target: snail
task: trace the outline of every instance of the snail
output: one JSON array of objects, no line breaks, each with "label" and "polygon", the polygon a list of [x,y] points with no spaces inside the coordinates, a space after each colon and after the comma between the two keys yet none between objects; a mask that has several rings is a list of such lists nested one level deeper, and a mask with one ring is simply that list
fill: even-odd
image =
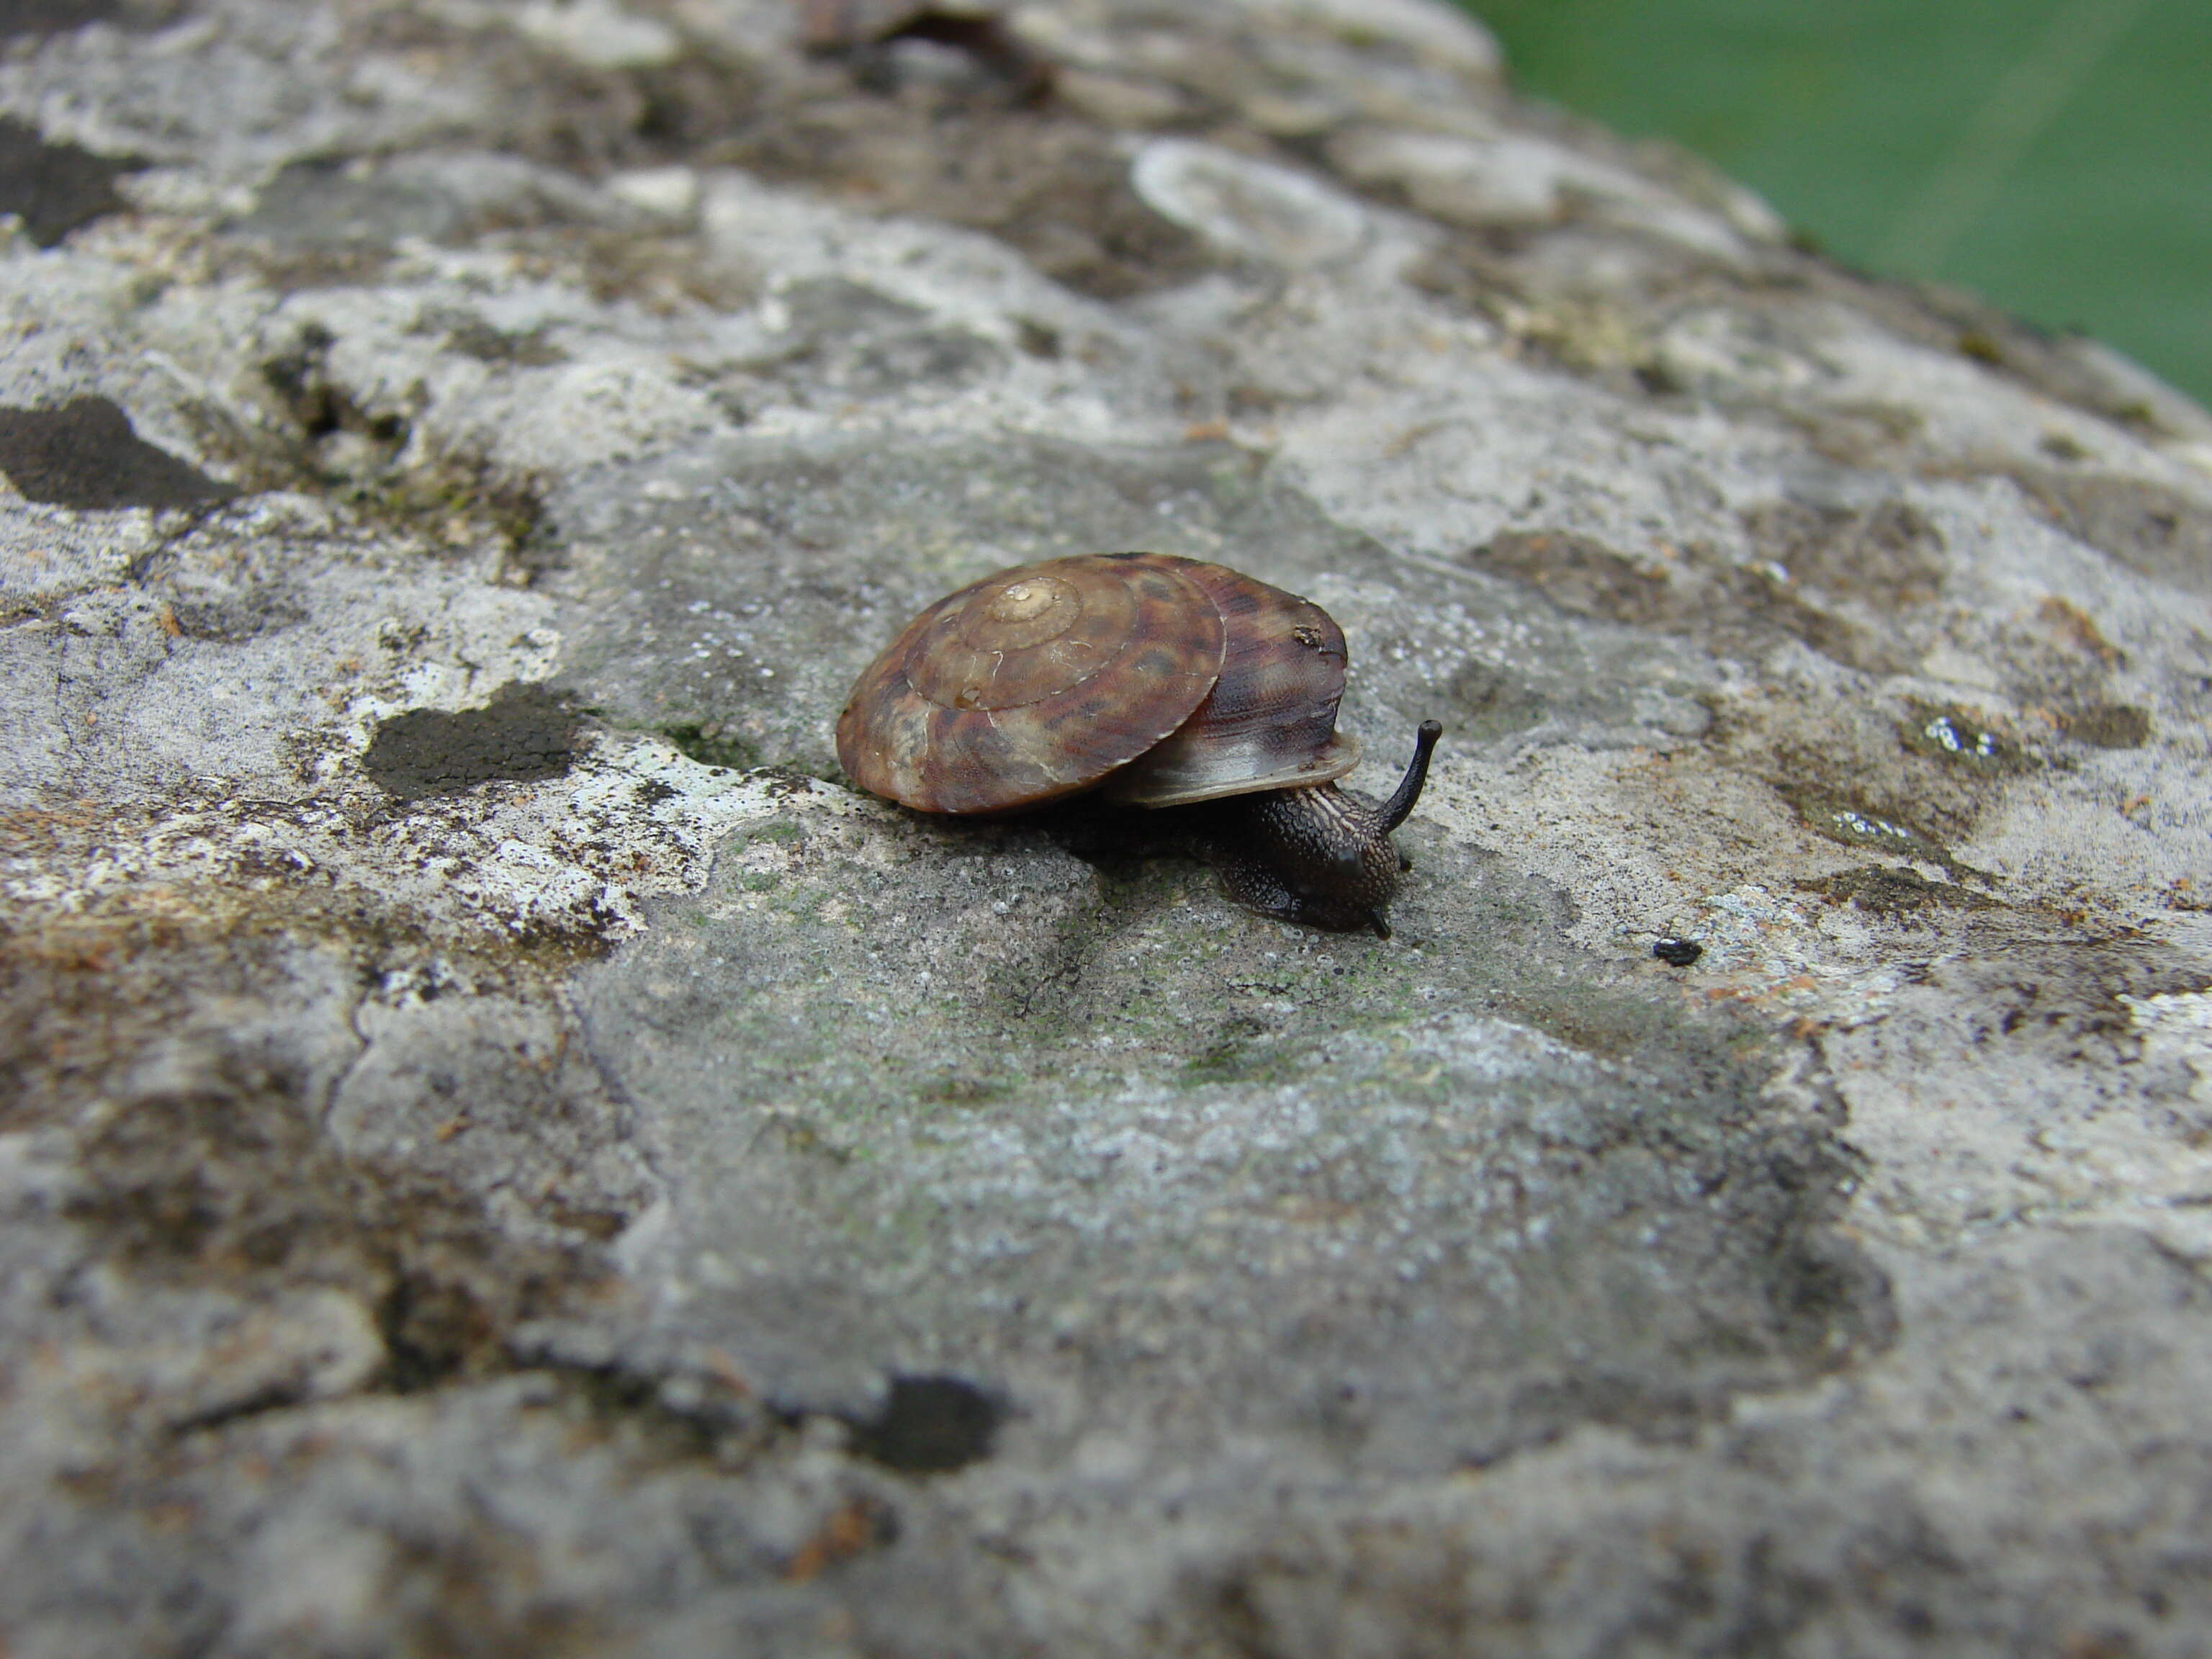
[{"label": "snail", "polygon": [[860,677],[837,721],[836,750],[847,774],[863,788],[923,812],[984,815],[1032,806],[1096,787],[1115,803],[1158,808],[1212,802],[1223,884],[1235,901],[1271,916],[1324,929],[1390,933],[1386,911],[1407,861],[1389,839],[1417,804],[1441,726],[1424,720],[1402,781],[1379,808],[1336,787],[1358,760],[1358,745],[1334,730],[1347,665],[1342,630],[1314,603],[1219,565],[1147,551],[1064,557],[997,572],[939,601],[915,617]]}]

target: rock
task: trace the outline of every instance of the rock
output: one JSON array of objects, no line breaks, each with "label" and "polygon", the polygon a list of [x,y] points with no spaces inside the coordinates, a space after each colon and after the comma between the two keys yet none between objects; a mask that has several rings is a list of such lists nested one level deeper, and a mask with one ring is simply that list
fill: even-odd
[{"label": "rock", "polygon": [[[77,193],[0,247],[9,337],[0,364],[0,1638],[11,1654],[768,1651],[831,1655],[1805,1651],[2184,1655],[2208,1620],[2203,1389],[2212,1358],[2212,928],[2207,928],[2212,418],[2101,348],[1823,263],[1726,180],[1512,99],[1479,28],[1420,0],[895,5],[207,2],[29,7],[0,49],[0,131]],[[1298,932],[1229,905],[1177,817],[1067,805],[994,822],[924,821],[844,784],[830,728],[854,674],[922,604],[1005,563],[1129,547],[1223,560],[1322,603],[1351,641],[1343,721],[1383,787],[1425,716],[1446,725],[1391,941]]]}]

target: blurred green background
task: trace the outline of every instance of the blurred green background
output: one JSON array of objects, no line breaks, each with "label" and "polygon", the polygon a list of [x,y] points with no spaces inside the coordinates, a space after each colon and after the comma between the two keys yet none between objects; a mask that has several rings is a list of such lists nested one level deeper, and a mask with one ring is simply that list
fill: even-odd
[{"label": "blurred green background", "polygon": [[2079,328],[2119,349],[2205,404],[2212,404],[2212,0],[1467,0],[1503,41],[1516,87],[1635,136],[1664,136],[1697,151],[1754,190],[1838,257],[1868,269],[1972,289],[2046,328]]}]

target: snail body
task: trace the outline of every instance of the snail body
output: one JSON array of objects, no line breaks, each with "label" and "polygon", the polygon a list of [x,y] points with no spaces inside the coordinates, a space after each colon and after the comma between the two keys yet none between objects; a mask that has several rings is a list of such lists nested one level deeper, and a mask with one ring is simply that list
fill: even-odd
[{"label": "snail body", "polygon": [[1340,931],[1370,927],[1388,938],[1387,908],[1405,864],[1388,839],[1417,800],[1440,726],[1424,721],[1405,778],[1388,802],[1376,808],[1335,787],[1358,760],[1358,745],[1334,730],[1347,662],[1341,629],[1313,603],[1222,566],[1166,555],[1133,552],[1065,557],[999,572],[946,597],[918,615],[860,677],[837,722],[840,763],[860,787],[922,811],[968,814],[1017,811],[1093,788],[1121,805],[1164,808],[1212,803],[1224,885],[1237,902],[1283,919]]}]

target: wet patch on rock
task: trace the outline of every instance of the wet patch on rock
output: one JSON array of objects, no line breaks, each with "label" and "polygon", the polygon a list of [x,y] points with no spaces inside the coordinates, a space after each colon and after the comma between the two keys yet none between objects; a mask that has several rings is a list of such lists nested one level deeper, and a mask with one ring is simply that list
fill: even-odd
[{"label": "wet patch on rock", "polygon": [[1909,716],[1899,727],[1900,740],[1910,751],[1979,771],[1997,772],[2019,767],[2022,760],[2018,745],[1978,721],[1968,711],[1916,702],[1911,705]]},{"label": "wet patch on rock", "polygon": [[454,712],[417,709],[380,721],[362,763],[364,771],[388,793],[403,801],[454,793],[492,781],[530,781],[566,775],[574,760],[579,716],[571,706],[544,686],[513,683],[501,688],[485,707]]},{"label": "wet patch on rock", "polygon": [[[270,416],[245,445],[240,464],[264,488],[328,493],[365,517],[422,538],[430,555],[454,560],[488,543],[502,547],[511,580],[525,585],[560,551],[538,539],[542,482],[528,471],[495,467],[471,445],[431,446],[428,459],[410,449],[420,412],[414,392],[352,381],[333,364],[340,340],[328,327],[309,321],[282,338],[254,365]],[[565,361],[563,352],[536,330],[503,334],[473,315],[433,309],[416,325],[424,332],[451,332],[455,350],[507,368],[525,368]]]},{"label": "wet patch on rock", "polygon": [[2048,471],[2012,474],[2016,483],[2071,533],[2136,572],[2201,595],[2212,593],[2212,505],[2167,489],[2118,476]]},{"label": "wet patch on rock", "polygon": [[1452,714],[1451,730],[1455,740],[1477,744],[1508,738],[1537,727],[1553,714],[1556,706],[1527,677],[1480,659],[1469,661],[1455,672],[1443,689],[1443,705]]},{"label": "wet patch on rock", "polygon": [[41,247],[53,247],[72,231],[109,214],[129,210],[129,205],[113,187],[116,177],[146,165],[136,159],[101,156],[70,143],[46,142],[35,128],[11,117],[0,116],[0,213],[19,216],[31,240]]},{"label": "wet patch on rock", "polygon": [[296,596],[278,587],[223,591],[207,588],[171,600],[167,615],[179,636],[234,645],[307,620],[309,610]]},{"label": "wet patch on rock", "polygon": [[675,264],[694,240],[571,173],[510,155],[466,150],[430,155],[316,156],[291,162],[260,187],[252,210],[222,225],[225,253],[280,289],[299,290],[370,283],[392,262],[397,249],[413,240],[455,248],[490,241],[542,266],[577,273],[597,292],[609,284],[631,299],[646,299],[642,277],[659,264]]},{"label": "wet patch on rock", "polygon": [[1746,532],[1760,551],[1788,571],[1792,580],[1838,597],[1859,599],[1884,611],[1928,604],[1939,595],[1947,567],[1943,538],[1922,514],[1903,501],[1894,500],[1863,508],[1785,501],[1747,510],[1741,516]]},{"label": "wet patch on rock", "polygon": [[[66,1454],[18,1461],[18,1490],[40,1495],[73,1559],[82,1510],[97,1509],[99,1535],[131,1555],[137,1591],[165,1595],[162,1637],[189,1644],[253,1596],[252,1544],[270,1526],[313,1534],[332,1495],[389,1477],[385,1428],[355,1441],[344,1424],[364,1414],[402,1433],[413,1453],[447,1410],[481,1418],[467,1437],[516,1446],[537,1421],[556,1429],[544,1467],[574,1471],[593,1447],[620,1446],[625,1484],[676,1467],[717,1475],[788,1431],[712,1364],[659,1364],[649,1387],[628,1386],[526,1337],[550,1324],[605,1318],[620,1288],[604,1251],[586,1236],[531,1214],[554,1209],[545,1164],[471,1183],[425,1166],[442,1148],[431,1139],[366,1158],[345,1151],[322,1117],[328,1094],[362,1056],[353,1021],[369,988],[428,966],[389,917],[363,916],[343,939],[305,938],[287,910],[194,921],[143,891],[117,915],[9,914],[0,927],[0,1100],[11,1146],[36,1143],[58,1173],[36,1203],[49,1247],[21,1252],[28,1214],[18,1188],[9,1192],[9,1316],[38,1321],[30,1366],[11,1372],[11,1408],[46,1426]],[[492,1042],[452,1086],[463,1100],[536,1070],[532,1055]],[[64,1621],[79,1616],[80,1582],[48,1577],[42,1589],[11,1582],[9,1604]],[[258,1468],[250,1520],[226,1496],[240,1456]],[[197,1517],[187,1560],[179,1559],[171,1527],[181,1504]],[[428,1631],[466,1598],[444,1589],[419,1617]],[[560,1185],[581,1185],[556,1155],[578,1147],[556,1133],[545,1147]],[[397,1584],[412,1582],[412,1559],[377,1557]]]},{"label": "wet patch on rock", "polygon": [[2063,716],[2063,732],[2069,739],[2100,749],[2137,749],[2149,739],[2151,727],[2147,714],[2142,708],[2124,705],[2100,704],[2073,710]]},{"label": "wet patch on rock", "polygon": [[105,398],[80,398],[53,409],[0,408],[0,470],[22,495],[33,501],[79,509],[106,510],[137,507],[161,508],[197,507],[224,499],[234,492],[193,466],[138,437],[124,410]]},{"label": "wet patch on rock", "polygon": [[1980,909],[1994,907],[1997,901],[1955,882],[1931,882],[1907,866],[1887,867],[1869,865],[1843,872],[1816,884],[1834,903],[1850,902],[1865,910],[1897,920],[1936,908]]},{"label": "wet patch on rock", "polygon": [[2154,941],[2137,939],[2063,940],[2037,935],[2009,940],[2006,949],[1947,957],[1929,975],[1939,983],[1969,986],[1978,992],[1977,1024],[2023,1049],[2037,1049],[2063,1063],[2101,1067],[2126,1065],[2142,1057],[2144,1036],[2132,1005],[2152,997],[2196,994],[2212,988],[2212,974],[2204,965]]},{"label": "wet patch on rock", "polygon": [[344,1160],[320,1139],[291,1079],[248,1073],[216,1077],[189,1091],[135,1099],[82,1146],[86,1183],[69,1208],[138,1273],[216,1277],[234,1286],[256,1278],[345,1283],[373,1306],[387,1357],[384,1384],[402,1392],[501,1366],[502,1332],[519,1320],[556,1306],[583,1265],[563,1251],[538,1253],[500,1238],[467,1195],[434,1180]]},{"label": "wet patch on rock", "polygon": [[1946,850],[1922,831],[1883,811],[1833,795],[1808,792],[1791,798],[1801,819],[1817,834],[1845,845],[1941,866],[1957,881],[1968,874],[1979,874],[1956,862]]},{"label": "wet patch on rock", "polygon": [[1786,680],[1769,686],[1741,689],[1714,700],[1711,746],[1742,774],[1762,780],[1815,832],[1827,839],[1896,858],[1930,862],[1960,873],[1946,848],[1971,837],[2038,758],[1996,732],[1990,721],[1966,708],[1910,699],[1900,704],[1876,696],[1855,696]]},{"label": "wet patch on rock", "polygon": [[1589,537],[1560,531],[1505,532],[1467,554],[1467,561],[1528,581],[1562,609],[1574,614],[1635,625],[1650,625],[1664,619],[1684,620],[1683,609],[1668,571],[1632,558]]},{"label": "wet patch on rock", "polygon": [[977,28],[996,27],[963,14],[945,24],[963,40],[931,39],[932,28],[862,45],[846,65],[795,78],[769,78],[737,55],[696,36],[670,61],[606,69],[556,55],[506,27],[459,27],[413,15],[382,15],[371,30],[375,46],[425,61],[446,60],[484,88],[501,149],[592,178],[621,167],[672,164],[740,167],[773,182],[810,185],[854,204],[943,221],[998,236],[1020,250],[1046,275],[1097,297],[1121,298],[1183,283],[1212,265],[1193,235],[1151,211],[1133,191],[1113,135],[1054,106],[1032,107],[1026,89],[1014,96]]},{"label": "wet patch on rock", "polygon": [[[1799,582],[1796,571],[1777,562],[1736,565],[1697,546],[1671,550],[1667,557],[1634,557],[1585,535],[1554,530],[1504,532],[1464,556],[1468,563],[1527,581],[1569,613],[1659,631],[1696,641],[1720,654],[1753,654],[1792,637],[1847,666],[1874,672],[1894,672],[1906,664],[1890,639],[1848,604]],[[1802,552],[1807,544],[1793,540],[1787,546]],[[1838,592],[1851,595],[1856,591],[1845,583]]]}]

